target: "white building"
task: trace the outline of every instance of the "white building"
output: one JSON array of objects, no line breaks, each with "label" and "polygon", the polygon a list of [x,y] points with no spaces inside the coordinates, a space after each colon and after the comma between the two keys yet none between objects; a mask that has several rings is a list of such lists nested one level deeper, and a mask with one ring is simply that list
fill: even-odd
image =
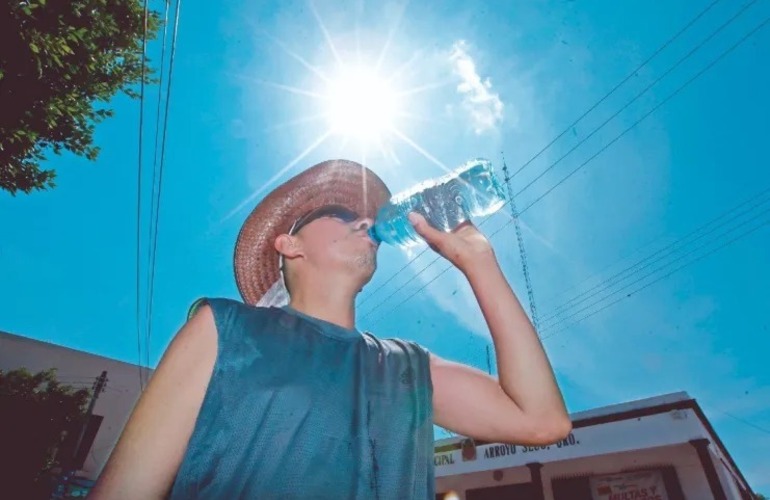
[{"label": "white building", "polygon": [[507,498],[521,500],[728,500],[754,498],[749,486],[696,401],[683,392],[572,414],[573,431],[567,439],[554,445],[537,448],[481,442],[460,438],[445,439],[436,443],[435,454],[437,499],[485,500]]}]

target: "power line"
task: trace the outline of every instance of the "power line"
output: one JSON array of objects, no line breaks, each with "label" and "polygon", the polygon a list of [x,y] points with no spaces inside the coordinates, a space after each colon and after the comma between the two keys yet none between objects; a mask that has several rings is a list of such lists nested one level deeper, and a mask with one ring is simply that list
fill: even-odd
[{"label": "power line", "polygon": [[521,265],[530,307],[531,319],[535,331],[539,333],[539,318],[535,301],[534,290],[531,279],[523,236],[519,222],[519,215],[516,208],[515,198],[512,192],[511,181],[506,163],[503,157],[503,164],[504,180],[507,187],[507,191],[511,208],[516,237],[520,255]]},{"label": "power line", "polygon": [[658,235],[658,236],[635,248],[630,252],[621,252],[621,256],[610,264],[604,265],[595,273],[584,278],[580,281],[564,289],[549,295],[546,301],[549,304],[554,304],[560,301],[561,298],[567,297],[574,291],[579,291],[592,282],[596,280],[603,281],[603,276],[611,270],[616,268],[621,264],[629,261],[633,258],[658,245],[661,241],[666,240],[666,235]]},{"label": "power line", "polygon": [[140,99],[138,143],[138,164],[137,197],[136,250],[136,323],[138,358],[138,363],[140,390],[144,384],[141,366],[142,359],[141,340],[140,296],[141,266],[141,214],[142,172],[143,138],[144,110],[144,96],[146,72],[146,58],[147,36],[148,12],[148,1],[144,0],[143,5],[142,59],[141,64]]},{"label": "power line", "polygon": [[[566,325],[547,336],[542,337],[543,341],[564,331],[569,327],[581,322],[601,312],[623,300],[628,298],[661,281],[669,277],[679,271],[708,257],[745,237],[770,224],[770,219],[768,219],[719,246],[704,254],[680,266],[632,291],[627,294],[580,318]],[[634,282],[634,284],[642,281],[655,273],[651,273]]]},{"label": "power line", "polygon": [[[384,314],[378,317],[374,322],[376,323],[388,316],[392,312],[405,303],[410,299],[426,288],[445,273],[454,267],[452,264],[446,266],[440,271],[430,280],[396,305],[391,308]],[[511,220],[488,236],[490,239],[508,226],[511,222]],[[440,255],[417,273],[415,277],[425,271],[434,262],[440,259]]]},{"label": "power line", "polygon": [[[431,280],[427,282],[410,295],[397,304],[391,308],[384,314],[378,317],[374,322],[375,323],[379,322],[386,317],[392,312],[423,290],[437,279],[446,272],[454,266],[449,265],[444,268],[435,276]],[[426,266],[421,272],[425,270],[429,266]]]},{"label": "power line", "polygon": [[147,338],[148,364],[149,366],[149,343],[151,338],[152,328],[152,310],[154,294],[154,282],[156,255],[158,234],[160,203],[161,196],[166,145],[168,119],[173,76],[173,71],[178,31],[181,0],[177,0],[175,5],[174,16],[174,25],[172,35],[171,48],[168,74],[161,146],[158,181],[158,187],[155,200],[156,206],[156,210],[154,216],[154,231],[152,236],[151,259],[149,273],[148,316]]},{"label": "power line", "polygon": [[375,294],[403,272],[403,271],[407,269],[411,263],[415,262],[415,261],[429,250],[429,247],[426,246],[422,251],[413,258],[407,262],[404,266],[393,274],[384,282],[371,292],[358,303],[359,307],[365,303],[372,298]]},{"label": "power line", "polygon": [[[90,386],[93,390],[93,380],[82,380],[80,381],[64,381],[60,382],[60,385],[67,386],[78,389],[83,389]],[[116,393],[123,393],[127,392],[127,389],[122,389],[105,384],[106,385],[102,388],[107,391],[112,391]]]},{"label": "power line", "polygon": [[[163,32],[160,65],[160,73],[158,87],[158,94],[156,110],[155,126],[155,141],[153,151],[153,167],[152,190],[150,213],[150,233],[152,236],[154,224],[157,224],[156,213],[157,207],[155,202],[158,166],[157,167],[160,135],[160,127],[164,76],[168,22],[169,0],[165,0],[164,5]],[[150,363],[151,313],[152,307],[151,294],[148,293],[146,307],[148,312],[146,324],[145,339],[145,363],[148,367]],[[150,269],[154,268],[155,258],[154,252],[150,252]],[[153,284],[150,280],[149,287],[149,291],[153,289]]]},{"label": "power line", "polygon": [[519,213],[523,214],[571,177],[577,172],[601,154],[626,134],[683,90],[694,81],[705,73],[740,45],[770,22],[770,17],[766,19],[749,32],[733,45],[721,53],[716,59],[712,60],[709,64],[679,87],[658,104],[627,128],[598,151],[592,156],[582,163],[531,203]]},{"label": "power line", "polygon": [[728,412],[719,409],[712,406],[711,410],[715,410],[721,413],[734,419],[735,420],[766,434],[770,434],[770,430],[766,429],[755,424],[751,422],[736,416]]},{"label": "power line", "polygon": [[[439,254],[429,262],[407,280],[398,287],[389,295],[378,304],[362,315],[360,319],[362,320],[370,316],[376,310],[383,306],[385,302],[396,295],[424,272],[431,267],[442,258]],[[390,281],[407,268],[410,264],[414,262],[423,254],[427,252],[431,248],[426,246],[419,254],[410,260],[395,274],[388,279],[386,283]],[[482,226],[492,218],[492,214],[484,218],[477,226]],[[440,273],[441,274],[452,267],[451,265]],[[383,287],[385,283],[375,290],[375,292]],[[491,234],[495,234],[500,231],[498,230]],[[367,298],[367,299],[371,297],[371,293]]]},{"label": "power line", "polygon": [[[631,73],[621,81],[603,97],[587,110],[580,117],[567,127],[549,143],[520,167],[511,177],[515,176],[556,142],[560,138],[624,84],[661,52],[680,36],[721,0],[715,0],[704,9],[687,24],[661,46]],[[380,285],[359,303],[359,306],[369,300],[380,290],[394,279],[405,270],[430,248],[425,247],[418,255],[411,259],[398,271]],[[414,280],[414,275],[399,287],[389,296],[385,300],[387,300]],[[369,316],[373,311],[381,306],[383,301],[381,303],[368,311],[363,317]],[[479,226],[484,225],[491,217],[491,215],[480,221]],[[751,2],[738,12],[740,14],[754,2]],[[435,259],[428,264],[429,267],[439,259]],[[582,144],[586,140],[582,140],[578,145]]]},{"label": "power line", "polygon": [[[701,70],[670,94],[662,101],[641,117],[593,155],[581,164],[530,204],[517,215],[521,215],[527,211],[551,192],[607,149],[654,112],[677,95],[694,81],[705,73],[749,38],[761,29],[765,27],[770,20],[770,17],[768,17],[731,46],[720,54]],[[452,266],[450,265],[438,273],[435,277],[418,289],[412,294],[393,308],[388,311],[391,312],[424,289],[439,277],[449,270]],[[488,236],[490,239],[511,224],[513,220],[510,220]],[[430,264],[420,271],[421,274]]]},{"label": "power line", "polygon": [[517,192],[515,196],[519,196],[544,176],[548,172],[552,169],[611,121],[613,120],[632,104],[645,94],[654,86],[667,76],[707,43],[716,35],[733,22],[758,0],[749,0],[738,12],[712,32],[704,39],[686,54],[671,66],[661,75],[643,89],[617,111],[575,145],[557,160],[551,164],[525,186]]},{"label": "power line", "polygon": [[640,70],[678,38],[721,0],[714,0],[674,35],[670,38],[622,80],[617,84],[606,94],[573,122],[569,125],[558,135],[525,163],[515,172],[511,176],[511,178],[515,177],[543,153],[581,121],[584,118],[601,104],[623,85],[637,74]]},{"label": "power line", "polygon": [[[376,305],[368,311],[362,315],[361,320],[362,320],[370,316],[375,311],[381,307],[390,299],[396,295],[405,287],[419,276],[435,263],[441,259],[441,255],[437,256],[400,286],[389,295],[382,300]],[[428,246],[423,252],[429,250]],[[407,262],[406,268],[409,264]]]},{"label": "power line", "polygon": [[[669,262],[657,268],[633,282],[601,298],[595,302],[584,307],[578,311],[574,311],[568,316],[552,323],[544,327],[546,331],[574,317],[613,296],[627,289],[637,283],[675,263],[680,261],[707,246],[715,241],[718,241],[729,234],[766,214],[770,213],[770,208],[760,212],[760,213],[723,233],[713,240],[705,245],[697,246],[684,254]],[[609,290],[610,286],[606,289],[595,293],[596,296],[604,291]],[[640,270],[650,266],[648,265],[639,269]]]},{"label": "power line", "polygon": [[[729,223],[752,211],[763,204],[767,203],[770,199],[759,202],[716,225],[715,224],[740,208],[770,192],[770,187],[748,200],[744,201],[682,237],[622,270],[609,278],[597,284],[593,287],[575,296],[556,308],[542,320],[546,322],[558,317],[564,312],[609,289],[616,284],[621,282],[678,251],[680,246],[690,245]],[[650,260],[659,255],[658,259]],[[708,231],[700,233],[706,228]],[[686,245],[680,245],[686,242]]]}]

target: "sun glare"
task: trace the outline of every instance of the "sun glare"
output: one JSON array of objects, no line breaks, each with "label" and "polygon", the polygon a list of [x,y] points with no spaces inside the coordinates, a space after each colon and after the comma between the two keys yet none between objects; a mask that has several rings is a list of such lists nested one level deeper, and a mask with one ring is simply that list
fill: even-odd
[{"label": "sun glare", "polygon": [[418,52],[395,69],[382,76],[382,65],[399,23],[394,24],[382,49],[378,56],[364,57],[358,52],[355,61],[367,60],[378,61],[370,67],[349,65],[345,58],[337,50],[330,33],[313,7],[314,14],[330,51],[333,55],[338,73],[334,79],[324,70],[312,64],[300,53],[293,50],[284,42],[266,34],[287,56],[296,61],[312,75],[318,77],[317,86],[311,90],[288,84],[268,81],[258,78],[248,77],[255,83],[277,89],[293,95],[314,100],[317,105],[308,116],[299,117],[286,123],[275,124],[273,128],[303,125],[326,118],[327,123],[313,141],[302,151],[258,189],[251,193],[226,216],[225,220],[240,212],[304,159],[333,136],[341,137],[342,149],[351,142],[360,147],[361,160],[365,161],[368,154],[378,151],[400,165],[393,147],[394,140],[405,143],[428,160],[448,172],[449,168],[412,139],[401,126],[404,120],[410,121],[423,118],[412,113],[410,102],[416,95],[445,86],[446,82],[426,83],[406,88],[392,87],[390,82],[403,81],[401,77],[416,64]]},{"label": "sun glare", "polygon": [[394,119],[398,112],[399,105],[396,93],[389,86],[386,79],[378,76],[375,72],[363,69],[345,70],[338,78],[330,81],[327,93],[327,117],[333,133],[348,138],[352,138],[365,143],[373,142],[381,139],[383,134],[395,127]]}]

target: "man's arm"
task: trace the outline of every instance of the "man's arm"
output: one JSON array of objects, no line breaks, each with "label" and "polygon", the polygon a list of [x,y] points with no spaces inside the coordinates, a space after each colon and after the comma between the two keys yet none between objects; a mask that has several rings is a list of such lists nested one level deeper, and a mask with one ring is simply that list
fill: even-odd
[{"label": "man's arm", "polygon": [[449,260],[465,274],[474,292],[493,339],[499,370],[499,381],[473,368],[431,356],[431,372],[434,388],[433,405],[436,424],[464,435],[486,440],[536,445],[553,443],[566,436],[571,429],[571,423],[547,356],[531,323],[500,269],[491,246],[486,238],[471,224],[465,224],[452,233],[445,233],[431,228],[423,218],[418,217],[412,220],[416,229],[436,251]]},{"label": "man's arm", "polygon": [[175,478],[194,428],[213,369],[217,353],[217,337],[212,312],[209,306],[203,306],[197,313],[179,332],[170,345],[137,404],[95,487],[88,497],[95,499],[120,499],[125,498],[162,499],[168,494]]}]

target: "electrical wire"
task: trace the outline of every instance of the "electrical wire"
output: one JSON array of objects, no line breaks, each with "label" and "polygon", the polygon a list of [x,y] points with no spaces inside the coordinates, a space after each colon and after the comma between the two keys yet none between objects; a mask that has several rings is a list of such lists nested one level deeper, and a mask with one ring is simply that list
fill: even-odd
[{"label": "electrical wire", "polygon": [[[390,314],[419,293],[450,269],[454,266],[449,265],[444,268],[436,275],[430,280],[411,294],[391,308],[384,314],[375,319],[373,323],[378,323],[390,315]],[[427,269],[428,265],[419,272],[422,272]]]},{"label": "electrical wire", "polygon": [[[770,22],[769,16],[747,33],[734,44],[729,47],[721,53],[707,65],[659,103],[641,117],[593,155],[581,164],[516,215],[521,215],[530,209],[556,188],[606,150],[613,144],[648,117],[654,112],[668,102],[693,82],[712,68],[720,61]],[[453,266],[446,267],[431,280],[418,289],[406,299],[393,308],[389,310],[389,313],[424,289]],[[494,232],[487,237],[490,239],[511,224],[513,220],[512,218]],[[420,273],[426,269],[424,268]]]},{"label": "electrical wire", "polygon": [[[679,271],[708,257],[734,243],[746,237],[760,229],[770,224],[770,219],[768,219],[719,246],[700,256],[639,287],[613,301],[608,303],[584,316],[573,321],[563,326],[549,335],[542,336],[542,340],[544,341],[566,330],[570,327],[587,319],[626,299],[667,278]],[[634,284],[641,282],[654,273],[651,273],[634,282]],[[568,318],[559,324],[567,323],[567,320],[573,318]],[[543,330],[549,330],[547,327]]]},{"label": "electrical wire", "polygon": [[[616,284],[624,281],[628,278],[671,255],[683,248],[711,234],[718,229],[748,213],[770,201],[770,199],[764,200],[728,218],[725,218],[740,208],[765,195],[770,192],[769,187],[748,200],[744,201],[682,237],[622,270],[591,288],[575,296],[556,308],[543,318],[543,322],[546,323],[560,316],[566,311],[609,289]],[[707,228],[707,232],[701,232]],[[657,259],[651,260],[658,255]],[[723,222],[715,225],[719,221]]]},{"label": "electrical wire", "polygon": [[658,235],[658,236],[642,245],[633,249],[631,252],[624,253],[616,260],[611,263],[602,266],[600,270],[593,274],[584,278],[580,281],[564,289],[549,295],[545,301],[551,305],[560,303],[563,298],[568,297],[574,292],[582,290],[590,283],[597,280],[601,281],[605,279],[603,276],[623,263],[630,261],[638,255],[646,253],[646,251],[659,245],[662,241],[667,240],[666,235]]},{"label": "electrical wire", "polygon": [[[390,309],[384,314],[378,317],[373,323],[377,323],[389,316],[392,312],[422,291],[435,281],[441,276],[454,267],[452,264],[446,266],[440,271],[429,281],[419,288],[417,290]],[[488,237],[490,239],[499,233],[509,225],[512,221],[509,221],[493,232]],[[424,272],[430,265],[430,263],[422,269],[418,274]],[[436,260],[440,258],[439,256]]]},{"label": "electrical wire", "polygon": [[372,298],[375,294],[403,272],[403,271],[407,269],[411,263],[415,262],[415,261],[429,250],[429,247],[426,247],[418,254],[410,260],[400,269],[393,274],[384,282],[371,292],[358,303],[359,307],[365,303]]},{"label": "electrical wire", "polygon": [[766,434],[770,434],[770,430],[766,429],[755,424],[742,418],[736,416],[731,413],[721,410],[712,406],[711,409],[723,414],[734,419],[735,420]]},{"label": "electrical wire", "polygon": [[538,158],[556,142],[567,133],[622,86],[632,78],[651,61],[677,39],[711,9],[722,0],[714,0],[701,11],[681,29],[656,50],[643,62],[618,83],[598,101],[582,114],[550,142],[516,170],[511,176],[512,179]]},{"label": "electrical wire", "polygon": [[[152,201],[150,211],[150,235],[152,235],[157,222],[156,190],[158,166],[158,155],[160,136],[160,130],[163,90],[168,23],[169,0],[164,0],[164,7],[163,32],[160,65],[160,73],[158,87],[158,94],[156,110],[155,126],[155,140],[153,154]],[[151,273],[148,287],[147,302],[145,307],[148,312],[145,328],[145,366],[150,366],[151,321],[151,316],[152,304],[150,291],[153,289],[154,274]],[[154,269],[155,258],[155,254],[152,250],[149,257],[150,263],[150,269]]]},{"label": "electrical wire", "polygon": [[[368,311],[362,315],[361,320],[365,319],[368,317],[390,299],[396,295],[407,285],[413,281],[434,264],[441,259],[441,256],[437,256],[432,260],[425,266],[416,273],[412,275],[409,279],[389,295],[382,300],[376,305]],[[428,246],[423,252],[427,251],[429,248]],[[410,264],[408,262],[404,269]]]},{"label": "electrical wire", "polygon": [[[682,28],[662,45],[650,56],[632,72],[617,84],[606,94],[559,134],[537,153],[521,166],[511,177],[515,176],[530,164],[557,141],[630,79],[639,71],[687,30],[721,0],[715,0],[700,12]],[[359,306],[371,299],[375,294],[399,275],[420,257],[430,249],[426,247],[417,255],[408,261],[403,267],[370,293],[360,302]],[[368,316],[383,303],[414,280],[414,276],[398,287],[396,291],[378,305],[368,311],[364,316]],[[483,226],[492,216],[491,215],[480,221],[479,226]],[[741,9],[740,14],[754,2],[750,2]],[[515,217],[522,214],[522,212],[512,214]],[[428,266],[434,263],[439,259],[434,259]],[[586,141],[580,141],[579,145]]]},{"label": "electrical wire", "polygon": [[[626,295],[577,320],[570,324],[575,324],[581,322],[586,319],[599,313],[616,304],[622,300],[630,297],[656,283],[691,265],[704,259],[735,242],[749,235],[770,223],[769,219],[736,237],[689,262],[678,267],[666,274],[646,284],[641,287],[630,292]],[[651,276],[660,269],[658,269],[634,281],[631,285],[636,284]],[[552,335],[543,336],[542,340],[549,338],[567,329],[563,328],[551,334]],[[431,282],[438,278],[442,274],[453,267],[450,265],[441,271]],[[490,235],[490,238],[507,226],[509,222]],[[751,221],[755,220],[759,217],[756,216],[735,228],[740,227]],[[764,190],[754,197],[749,200],[750,201],[765,193],[768,190]],[[763,25],[770,21],[770,17],[761,24]],[[763,210],[760,215],[767,213],[770,210]],[[542,329],[545,331],[549,330],[549,326]],[[422,289],[430,284],[429,281]],[[550,328],[557,326],[554,323]],[[564,320],[573,318],[574,315]],[[399,304],[400,305],[407,301],[406,300]],[[757,31],[755,28],[752,33]]]},{"label": "electrical wire", "polygon": [[511,180],[504,157],[502,160],[503,165],[504,179],[506,186],[510,204],[513,214],[513,221],[521,265],[530,308],[530,316],[532,324],[536,332],[539,332],[540,326],[540,319],[535,298],[534,287],[532,283],[523,235],[518,217],[515,197],[512,194]]},{"label": "electrical wire", "polygon": [[[633,282],[621,288],[616,290],[594,302],[576,311],[571,312],[569,316],[562,318],[543,327],[545,331],[548,330],[592,308],[592,307],[617,294],[624,291],[635,284],[675,263],[680,261],[689,256],[708,246],[708,244],[700,246],[697,246],[684,254],[669,262],[657,268]],[[769,213],[770,213],[770,207],[751,218],[721,234],[710,243],[717,241],[749,223],[754,221]],[[644,266],[641,270],[650,266]],[[593,295],[598,295],[600,292]]]},{"label": "electrical wire", "polygon": [[514,196],[517,197],[532,186],[546,174],[588,140],[618,116],[632,104],[636,101],[693,55],[725,28],[731,24],[758,0],[749,0],[739,11],[713,31],[686,54],[669,67],[665,72],[644,88],[618,110],[570,149],[517,192]]},{"label": "electrical wire", "polygon": [[141,338],[140,286],[141,278],[141,215],[142,171],[144,112],[144,101],[146,69],[147,26],[148,22],[148,0],[144,0],[143,5],[142,59],[141,66],[140,99],[139,119],[138,142],[138,167],[137,190],[137,212],[136,235],[136,333],[137,337],[138,361],[139,378],[140,390],[144,385],[143,374],[141,368],[142,355]]},{"label": "electrical wire", "polygon": [[687,87],[694,81],[709,70],[749,38],[762,29],[770,22],[770,18],[766,18],[737,42],[721,53],[717,58],[713,60],[705,67],[670,94],[662,101],[641,117],[593,155],[573,170],[553,186],[547,190],[520,212],[520,215],[526,212],[549,194],[555,189],[565,182],[581,169],[605,151],[634,128]]},{"label": "electrical wire", "polygon": [[165,158],[168,118],[170,105],[174,63],[176,50],[176,44],[178,35],[179,17],[181,4],[181,0],[177,0],[175,5],[174,14],[174,25],[172,33],[171,49],[169,63],[165,105],[159,167],[158,183],[158,187],[156,195],[156,206],[154,230],[152,237],[152,242],[151,253],[152,259],[150,263],[149,276],[148,311],[148,327],[147,331],[148,347],[148,366],[149,364],[149,343],[151,338],[152,328],[152,310],[154,294],[155,259],[157,247],[160,205]]}]

